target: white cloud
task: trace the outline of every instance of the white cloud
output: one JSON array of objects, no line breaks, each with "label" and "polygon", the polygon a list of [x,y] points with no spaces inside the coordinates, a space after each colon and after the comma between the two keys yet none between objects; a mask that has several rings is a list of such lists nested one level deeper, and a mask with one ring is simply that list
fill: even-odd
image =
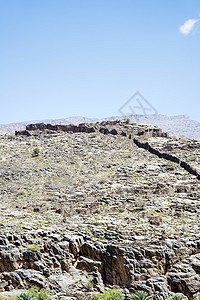
[{"label": "white cloud", "polygon": [[182,34],[186,35],[190,34],[195,25],[199,20],[195,19],[188,19],[183,25],[179,27],[179,30]]}]

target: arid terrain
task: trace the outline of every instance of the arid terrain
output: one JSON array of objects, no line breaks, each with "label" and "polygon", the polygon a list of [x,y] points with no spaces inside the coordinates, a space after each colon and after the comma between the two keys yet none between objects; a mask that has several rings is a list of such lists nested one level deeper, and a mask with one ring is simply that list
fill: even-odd
[{"label": "arid terrain", "polygon": [[[191,120],[189,116],[185,115],[171,116],[162,115],[158,114],[159,115],[128,115],[132,123],[145,124],[151,124],[159,127],[165,132],[171,133],[172,135],[179,136],[183,136],[195,139],[200,140],[200,122],[193,120]],[[72,117],[61,119],[49,120],[25,122],[16,123],[0,125],[0,134],[13,134],[17,130],[24,130],[28,124],[33,123],[37,123],[41,122],[45,123],[65,125],[70,124],[75,124],[77,125],[81,123],[92,123],[106,121],[119,120],[123,120],[124,117],[120,116],[114,116],[116,117],[102,118],[103,119],[80,117]]]},{"label": "arid terrain", "polygon": [[27,130],[16,132],[16,135],[1,135],[0,141],[0,292],[18,289],[25,289],[33,285],[47,288],[57,297],[68,299],[92,299],[95,292],[103,292],[106,287],[120,289],[127,300],[137,290],[145,290],[155,299],[164,300],[177,293],[189,299],[193,299],[200,296],[200,235],[199,231],[200,211],[200,142],[192,139],[175,137],[151,125],[140,125],[117,121],[100,123],[62,126],[40,124],[27,126]]}]

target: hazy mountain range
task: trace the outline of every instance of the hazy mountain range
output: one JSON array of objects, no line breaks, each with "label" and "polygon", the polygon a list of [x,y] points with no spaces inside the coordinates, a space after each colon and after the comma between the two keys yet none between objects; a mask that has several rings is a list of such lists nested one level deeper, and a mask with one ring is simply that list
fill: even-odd
[{"label": "hazy mountain range", "polygon": [[[133,123],[146,124],[146,123],[155,125],[162,129],[164,132],[168,132],[174,135],[179,136],[184,135],[184,136],[196,139],[200,139],[200,123],[197,121],[191,120],[189,116],[185,115],[171,116],[159,115],[130,115],[128,116]],[[0,134],[11,134],[15,132],[15,130],[21,130],[25,129],[26,125],[32,123],[36,123],[40,122],[54,124],[75,124],[95,122],[100,122],[104,120],[110,120],[123,119],[123,117],[115,116],[117,117],[102,118],[100,119],[96,118],[76,117],[72,117],[60,119],[48,120],[42,120],[22,122],[16,123],[6,124],[0,125]]]}]

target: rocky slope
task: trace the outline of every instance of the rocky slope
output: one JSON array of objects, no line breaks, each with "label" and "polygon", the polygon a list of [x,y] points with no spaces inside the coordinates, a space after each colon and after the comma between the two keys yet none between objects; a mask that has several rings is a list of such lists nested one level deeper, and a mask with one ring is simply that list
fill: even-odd
[{"label": "rocky slope", "polygon": [[[152,124],[157,126],[164,131],[176,136],[185,136],[189,138],[193,138],[199,140],[200,140],[200,123],[196,121],[190,119],[190,117],[185,115],[174,116],[156,115],[128,115],[132,123],[145,124]],[[120,116],[116,117],[113,117],[101,119],[94,118],[74,117],[62,119],[50,120],[46,120],[41,122],[47,123],[54,124],[52,125],[58,124],[62,125],[71,124],[90,123],[100,121],[98,122],[116,120],[121,120],[124,118]],[[15,132],[15,130],[24,130],[26,126],[31,123],[38,123],[38,121],[30,122],[15,123],[4,125],[0,125],[0,134],[11,134]]]},{"label": "rocky slope", "polygon": [[40,124],[27,126],[26,131],[16,132],[16,136],[0,136],[0,143],[0,272],[0,291],[26,288],[32,285],[49,288],[56,296],[72,297],[69,299],[93,299],[93,293],[109,287],[120,288],[128,300],[133,292],[139,289],[145,290],[156,299],[166,299],[174,293],[181,293],[190,299],[200,296],[200,240],[199,227],[200,205],[199,179],[200,143],[190,139],[177,138],[164,133],[156,127],[118,122],[101,122],[103,123],[62,126]]}]

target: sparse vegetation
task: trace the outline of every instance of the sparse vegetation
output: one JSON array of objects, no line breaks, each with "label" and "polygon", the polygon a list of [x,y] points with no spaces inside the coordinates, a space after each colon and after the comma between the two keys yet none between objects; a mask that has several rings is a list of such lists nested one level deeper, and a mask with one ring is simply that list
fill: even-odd
[{"label": "sparse vegetation", "polygon": [[115,290],[110,289],[106,291],[102,294],[100,294],[94,295],[94,300],[124,300],[124,296],[123,295],[120,291],[116,290]]},{"label": "sparse vegetation", "polygon": [[188,156],[188,160],[193,161],[194,161],[199,157],[196,155],[190,155],[192,156]]},{"label": "sparse vegetation", "polygon": [[14,296],[0,296],[0,300],[17,300],[18,298],[18,296],[16,295],[12,295]]},{"label": "sparse vegetation", "polygon": [[149,296],[147,292],[140,290],[142,291],[138,291],[133,295],[131,296],[131,300],[151,300],[152,298],[153,297]]},{"label": "sparse vegetation", "polygon": [[41,247],[36,244],[31,244],[27,246],[27,250],[35,252],[36,251],[41,251],[42,249],[42,247]]},{"label": "sparse vegetation", "polygon": [[26,194],[26,190],[24,189],[20,189],[17,191],[17,195],[20,196],[24,196]]},{"label": "sparse vegetation", "polygon": [[92,291],[93,289],[94,283],[92,278],[90,278],[85,282],[83,282],[83,284],[84,288],[88,291]]},{"label": "sparse vegetation", "polygon": [[181,300],[184,298],[180,295],[173,295],[173,296],[168,299],[170,300]]},{"label": "sparse vegetation", "polygon": [[123,118],[122,120],[125,122],[123,123],[130,124],[130,118]]},{"label": "sparse vegetation", "polygon": [[40,290],[39,290],[35,287],[31,287],[28,291],[21,294],[16,298],[19,300],[51,300],[51,297],[49,291],[43,288]]},{"label": "sparse vegetation", "polygon": [[175,170],[175,169],[177,166],[178,165],[174,162],[170,161],[167,163],[167,169],[170,170]]},{"label": "sparse vegetation", "polygon": [[40,151],[39,148],[34,148],[32,154],[33,159],[34,158],[39,156]]},{"label": "sparse vegetation", "polygon": [[138,210],[144,210],[146,206],[146,201],[143,199],[137,199],[135,202],[135,209]]}]

